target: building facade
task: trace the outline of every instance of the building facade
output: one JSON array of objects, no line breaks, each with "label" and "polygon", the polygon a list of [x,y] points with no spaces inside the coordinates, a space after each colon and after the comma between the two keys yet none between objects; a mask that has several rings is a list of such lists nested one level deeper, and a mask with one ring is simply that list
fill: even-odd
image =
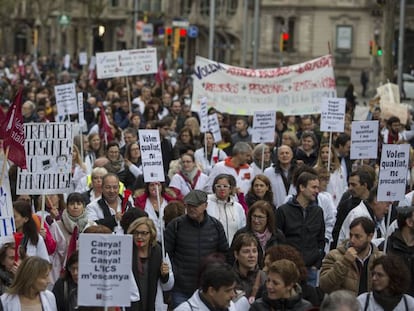
[{"label": "building facade", "polygon": [[[70,0],[2,0],[0,30],[0,54],[18,54],[33,53],[40,56],[55,54],[61,56],[68,54],[75,58],[82,52],[86,52],[89,56],[101,51],[109,51],[149,46],[156,46],[161,57],[167,58],[172,66],[177,55],[173,49],[181,49],[182,62],[193,65],[195,55],[208,56],[209,46],[210,4],[212,0]],[[381,57],[376,55],[378,48],[386,48],[382,43],[384,31],[380,1],[376,0],[215,0],[213,58],[221,62],[239,66],[253,67],[254,48],[257,43],[257,67],[274,67],[302,62],[331,52],[335,57],[335,70],[339,85],[346,84],[350,81],[358,84],[360,71],[365,68],[370,69],[372,83],[377,83],[382,70]],[[197,32],[176,45],[173,39],[166,47],[165,28],[174,26],[195,27]],[[410,13],[414,7],[414,1],[407,1],[406,26],[406,50],[410,50],[414,27],[414,17]],[[138,12],[138,19],[153,25],[153,39],[146,42],[133,38],[137,31],[142,33],[142,23],[137,26],[135,12]],[[255,4],[259,4],[259,37],[254,39],[255,19]],[[405,67],[414,62],[414,57],[409,54],[405,56]],[[398,32],[398,15],[394,29]]]}]

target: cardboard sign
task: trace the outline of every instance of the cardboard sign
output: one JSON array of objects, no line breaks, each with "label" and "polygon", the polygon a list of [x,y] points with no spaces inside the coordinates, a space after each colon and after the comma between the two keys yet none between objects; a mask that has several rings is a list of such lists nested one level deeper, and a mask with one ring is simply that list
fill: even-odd
[{"label": "cardboard sign", "polygon": [[376,159],[378,155],[378,137],[379,121],[352,121],[351,142],[350,159]]},{"label": "cardboard sign", "polygon": [[25,145],[26,159],[28,166],[25,170],[18,169],[17,183],[16,187],[17,194],[57,194],[71,191],[72,167],[73,128],[71,123],[49,122],[51,123],[25,123]]},{"label": "cardboard sign", "polygon": [[381,100],[380,106],[381,110],[381,117],[386,120],[393,116],[399,117],[401,124],[405,124],[407,123],[408,115],[408,110],[409,108],[407,104],[394,104],[390,102]]},{"label": "cardboard sign", "polygon": [[144,179],[145,182],[164,182],[165,180],[160,139],[159,132],[158,130],[138,130],[139,137],[139,141],[141,153],[142,164]]},{"label": "cardboard sign", "polygon": [[274,111],[255,111],[254,114],[253,120],[252,143],[261,143],[274,142],[275,138],[276,113],[275,111]]},{"label": "cardboard sign", "polygon": [[409,162],[409,155],[410,145],[406,144],[383,144],[381,157],[377,199],[379,201],[396,201],[403,200],[405,196],[407,178],[407,174]]},{"label": "cardboard sign", "polygon": [[344,132],[346,102],[345,98],[324,98],[321,105],[321,113],[320,130],[327,132],[337,132],[341,133]]},{"label": "cardboard sign", "polygon": [[106,307],[117,306],[130,306],[130,293],[129,288],[131,287],[132,239],[131,235],[91,234],[81,234],[79,238],[78,306],[102,306]]}]

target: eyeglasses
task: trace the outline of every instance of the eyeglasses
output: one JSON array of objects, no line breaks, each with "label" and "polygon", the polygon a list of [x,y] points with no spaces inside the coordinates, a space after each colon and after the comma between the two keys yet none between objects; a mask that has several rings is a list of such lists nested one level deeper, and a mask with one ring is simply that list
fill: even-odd
[{"label": "eyeglasses", "polygon": [[266,216],[256,215],[252,215],[252,220],[261,221],[259,222],[266,220],[267,217]]},{"label": "eyeglasses", "polygon": [[219,184],[215,185],[215,188],[218,189],[229,189],[230,187],[230,185],[222,185]]},{"label": "eyeglasses", "polygon": [[145,237],[149,235],[151,233],[148,231],[135,231],[132,233],[134,237],[138,237],[141,236]]},{"label": "eyeglasses", "polygon": [[382,278],[388,276],[385,274],[380,272],[372,271],[371,274],[373,278],[374,276],[378,278]]}]

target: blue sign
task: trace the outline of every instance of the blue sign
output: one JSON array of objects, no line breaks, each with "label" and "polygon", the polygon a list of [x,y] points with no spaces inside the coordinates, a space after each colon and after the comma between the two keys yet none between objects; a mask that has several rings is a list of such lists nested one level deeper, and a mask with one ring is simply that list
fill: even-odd
[{"label": "blue sign", "polygon": [[198,31],[199,31],[197,26],[193,25],[190,25],[187,30],[187,36],[190,38],[197,38],[198,36]]}]

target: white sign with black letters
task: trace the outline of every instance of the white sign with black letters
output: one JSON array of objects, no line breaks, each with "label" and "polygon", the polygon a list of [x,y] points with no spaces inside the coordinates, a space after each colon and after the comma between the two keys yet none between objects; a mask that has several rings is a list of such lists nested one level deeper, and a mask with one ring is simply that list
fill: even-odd
[{"label": "white sign with black letters", "polygon": [[72,190],[71,186],[72,172],[73,125],[70,123],[51,122],[49,123],[25,123],[25,148],[27,165],[27,169],[23,170],[19,169],[18,172],[16,188],[17,194],[43,195],[44,194],[58,194],[67,192]]},{"label": "white sign with black letters", "polygon": [[132,253],[132,235],[92,234],[81,234],[79,238],[79,261],[78,284],[78,306],[102,306],[106,307],[117,306],[130,306],[130,295],[131,279],[132,275],[131,271]]},{"label": "white sign with black letters", "polygon": [[276,113],[275,111],[274,111],[254,111],[253,121],[252,142],[255,143],[261,143],[274,142],[275,138]]},{"label": "white sign with black letters", "polygon": [[346,102],[345,98],[323,98],[321,106],[321,115],[320,130],[327,132],[337,132],[341,133],[344,132],[345,114]]},{"label": "white sign with black letters", "polygon": [[144,179],[145,183],[152,182],[164,182],[165,180],[161,147],[160,136],[158,130],[138,130],[139,138],[143,171]]},{"label": "white sign with black letters", "polygon": [[381,156],[378,184],[377,201],[388,202],[403,200],[405,197],[407,178],[407,174],[409,162],[409,156],[410,144],[383,144]]},{"label": "white sign with black letters", "polygon": [[353,121],[352,124],[351,136],[351,140],[350,159],[376,159],[378,155],[378,135],[379,121]]}]

